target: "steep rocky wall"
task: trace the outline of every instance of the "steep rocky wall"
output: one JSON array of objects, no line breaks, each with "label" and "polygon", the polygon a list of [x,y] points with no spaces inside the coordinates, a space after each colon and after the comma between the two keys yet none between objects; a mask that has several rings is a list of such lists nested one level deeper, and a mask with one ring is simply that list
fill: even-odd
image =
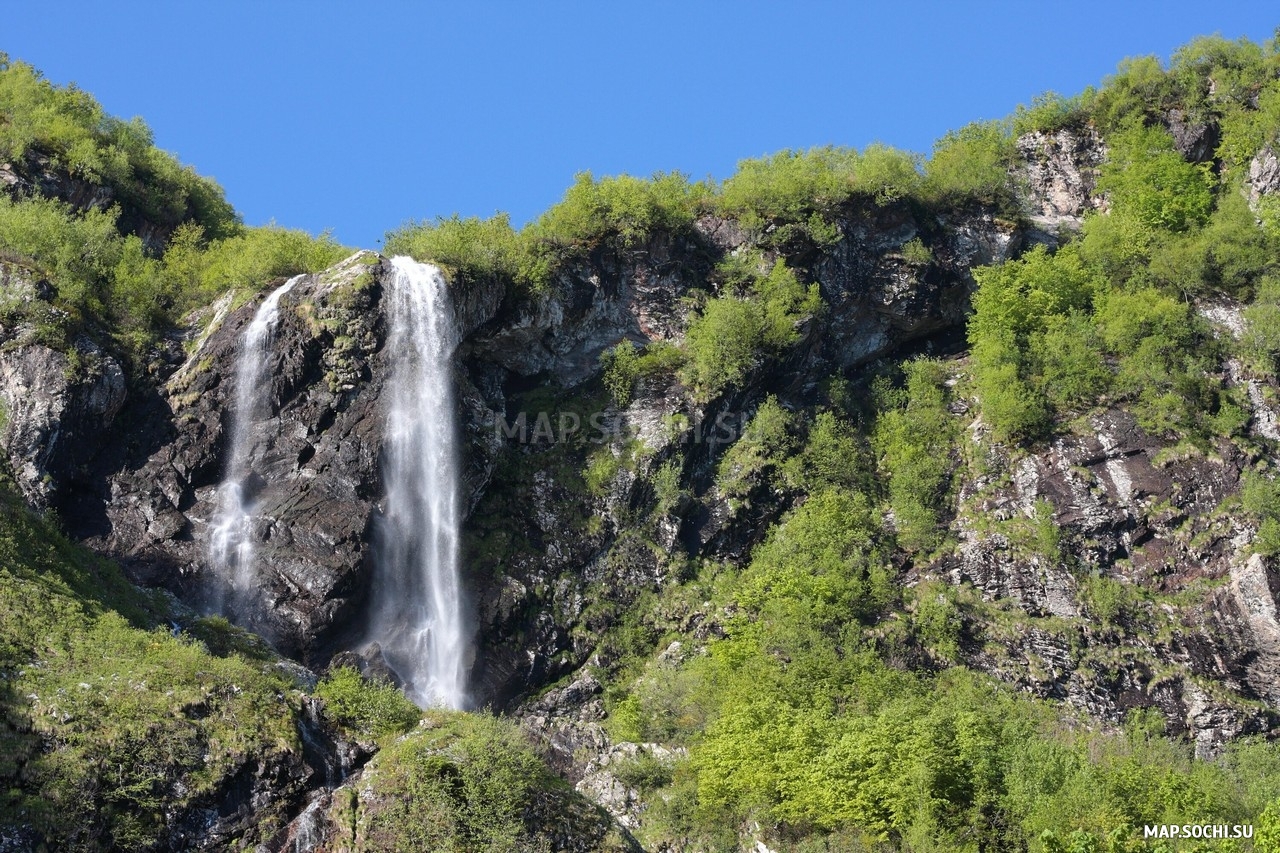
[{"label": "steep rocky wall", "polygon": [[[30,312],[13,312],[14,320],[0,320],[0,443],[23,495],[32,506],[42,510],[58,503],[60,497],[102,448],[111,427],[128,395],[124,372],[118,362],[87,338],[78,339],[66,348],[57,349],[44,342],[39,329],[30,321]],[[46,303],[51,290],[27,270],[0,263],[0,303],[6,308],[34,302],[47,311],[56,310]]]},{"label": "steep rocky wall", "polygon": [[[600,353],[622,341],[679,340],[684,333],[683,295],[703,287],[718,257],[747,245],[747,236],[729,220],[705,219],[684,235],[657,234],[646,244],[625,249],[606,242],[564,266],[547,294],[517,297],[492,284],[458,281],[453,294],[465,334],[458,364],[467,452],[464,484],[472,510],[470,583],[481,648],[476,674],[481,697],[505,702],[579,665],[590,652],[590,626],[609,616],[584,614],[585,596],[604,594],[624,603],[665,576],[638,545],[621,547],[636,567],[619,566],[616,546],[627,533],[611,525],[589,530],[577,521],[611,511],[582,492],[583,454],[524,444],[501,429],[540,394],[583,404],[594,393]],[[271,356],[271,417],[253,426],[256,560],[261,574],[261,608],[236,617],[284,650],[319,666],[335,651],[361,644],[360,613],[371,577],[373,539],[383,494],[380,465],[386,324],[381,308],[384,268],[380,257],[364,252],[323,273],[303,278],[284,299]],[[56,467],[28,478],[50,493],[72,492],[67,521],[90,543],[120,560],[140,583],[165,586],[196,605],[216,599],[218,583],[205,554],[222,471],[238,342],[257,305],[222,300],[201,314],[183,360],[155,389],[137,388],[112,424],[123,399],[91,383],[75,386],[102,411],[74,423],[95,440],[78,445],[74,479]],[[828,310],[808,327],[793,355],[729,398],[697,404],[675,378],[649,381],[622,418],[659,450],[661,425],[673,414],[710,419],[723,410],[749,411],[774,383],[801,386],[962,322],[971,284],[970,266],[1007,258],[1022,242],[1019,229],[981,210],[938,217],[903,206],[850,205],[839,221],[841,238],[831,247],[801,246],[787,260],[820,287]],[[751,540],[712,518],[712,525],[675,518],[666,522],[666,541],[686,540],[694,550]],[[689,453],[690,464],[707,468],[723,448],[662,449],[663,459]],[[601,499],[610,504],[640,499],[635,473]],[[900,247],[917,238],[931,248],[932,261],[907,261]],[[532,471],[550,461],[541,453],[561,454],[530,483],[508,476],[514,467]],[[40,419],[23,410],[10,429],[26,435]],[[496,505],[509,498],[500,532],[487,526]],[[17,462],[34,452],[14,444],[9,455]],[[519,540],[518,547],[496,547],[500,537]],[[760,519],[737,519],[744,531]]]}]

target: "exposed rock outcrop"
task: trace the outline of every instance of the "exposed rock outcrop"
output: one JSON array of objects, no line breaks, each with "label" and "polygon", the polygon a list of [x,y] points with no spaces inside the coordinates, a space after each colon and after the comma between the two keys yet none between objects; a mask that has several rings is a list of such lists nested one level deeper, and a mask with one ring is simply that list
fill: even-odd
[{"label": "exposed rock outcrop", "polygon": [[1265,146],[1250,162],[1247,180],[1247,187],[1251,203],[1255,205],[1262,196],[1276,195],[1280,190],[1280,160],[1275,149],[1271,146]]},{"label": "exposed rock outcrop", "polygon": [[[8,327],[0,322],[0,443],[25,499],[33,506],[42,510],[55,503],[82,475],[82,470],[101,450],[126,399],[128,386],[120,363],[85,337],[77,340],[65,349],[56,349],[42,342],[39,330],[24,322]],[[0,265],[0,287],[3,291],[2,301],[23,316],[26,308],[36,302],[47,312],[48,284],[10,265]]]},{"label": "exposed rock outcrop", "polygon": [[[1017,627],[982,627],[985,645],[970,648],[968,663],[1043,696],[1070,701],[1100,719],[1119,723],[1131,707],[1160,708],[1172,730],[1187,732],[1202,755],[1212,755],[1237,734],[1269,732],[1280,716],[1248,700],[1262,700],[1274,708],[1276,680],[1280,678],[1272,571],[1261,557],[1246,552],[1253,530],[1218,508],[1238,490],[1243,458],[1225,441],[1215,457],[1180,450],[1146,434],[1126,411],[1111,410],[1090,419],[1087,430],[1060,438],[1031,455],[992,461],[999,475],[963,483],[957,523],[962,542],[955,556],[944,558],[923,574],[943,573],[952,585],[971,585],[986,601],[1014,602],[1021,613]],[[1062,537],[1056,544],[1037,539],[1036,524],[1050,524]],[[1154,600],[1125,592],[1138,589],[1157,591]]]},{"label": "exposed rock outcrop", "polygon": [[1079,130],[1063,129],[1050,133],[1036,131],[1017,138],[1017,148],[1024,165],[1017,170],[1015,177],[1024,183],[1026,189],[1025,202],[1030,219],[1051,235],[1063,227],[1078,228],[1085,212],[1103,207],[1103,200],[1094,194],[1099,168],[1106,156],[1105,145],[1092,127]]}]

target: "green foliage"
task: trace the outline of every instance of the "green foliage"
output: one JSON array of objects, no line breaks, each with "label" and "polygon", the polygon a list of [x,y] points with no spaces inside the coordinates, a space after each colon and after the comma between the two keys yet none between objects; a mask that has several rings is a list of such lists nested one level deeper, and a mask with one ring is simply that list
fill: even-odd
[{"label": "green foliage", "polygon": [[1271,80],[1258,92],[1256,109],[1241,109],[1229,111],[1221,121],[1221,141],[1217,153],[1225,162],[1232,176],[1242,176],[1247,174],[1250,163],[1264,146],[1275,143],[1280,132],[1280,80]]},{"label": "green foliage", "polygon": [[800,451],[781,463],[785,482],[791,487],[814,493],[830,488],[872,492],[871,472],[874,468],[865,439],[849,424],[832,412],[820,412],[810,427],[804,444]]},{"label": "green foliage", "polygon": [[1079,586],[1080,597],[1090,616],[1100,624],[1109,627],[1118,627],[1138,599],[1133,591],[1122,582],[1104,575],[1091,573],[1081,578]]},{"label": "green foliage", "polygon": [[1177,105],[1176,83],[1165,71],[1159,59],[1152,55],[1122,60],[1115,74],[1108,78],[1098,96],[1094,113],[1103,129],[1113,129],[1139,118],[1152,118]]},{"label": "green foliage", "polygon": [[829,214],[852,195],[859,158],[855,149],[826,147],[807,151],[785,150],[766,158],[740,161],[733,176],[726,180],[716,201],[720,212],[738,217],[746,228],[759,230],[769,223],[804,223],[814,213]]},{"label": "green foliage", "polygon": [[100,211],[94,209],[78,215],[60,201],[39,198],[17,201],[0,195],[0,250],[11,259],[27,262],[55,283],[62,305],[80,315],[103,311],[105,307],[107,280],[122,258],[124,241],[115,228],[118,210]]},{"label": "green foliage", "polygon": [[782,245],[799,236],[819,245],[830,245],[841,237],[833,219],[839,207],[857,195],[886,205],[917,194],[921,181],[919,157],[878,143],[870,145],[861,155],[853,149],[827,146],[806,151],[786,150],[765,158],[740,161],[734,175],[724,182],[715,201],[718,212],[737,218],[747,229],[758,233],[770,245]]},{"label": "green foliage", "polygon": [[[43,197],[0,198],[0,257],[47,277],[57,289],[56,312],[44,311],[40,305],[4,306],[8,312],[24,311],[44,341],[62,347],[78,333],[97,324],[107,328],[134,363],[147,359],[147,349],[188,310],[231,287],[253,292],[278,277],[325,268],[348,252],[326,235],[317,240],[301,232],[276,227],[244,228],[216,185],[154,147],[150,131],[139,118],[126,122],[107,116],[91,97],[73,87],[54,87],[27,64],[0,60],[0,160],[11,162],[19,172],[45,163],[89,184],[105,188],[111,207],[80,209]],[[149,222],[152,234],[173,232],[161,257],[135,233]]]},{"label": "green foliage", "polygon": [[195,302],[206,300],[227,290],[236,289],[256,293],[270,282],[304,272],[319,272],[350,254],[352,250],[339,244],[328,233],[315,238],[300,230],[269,225],[245,229],[235,236],[211,242],[203,253],[193,257],[189,255],[198,238],[187,236],[171,244],[164,258],[166,267],[176,268],[187,274],[198,270],[198,278],[183,280],[179,284],[189,294],[194,283]]},{"label": "green foliage", "polygon": [[1280,481],[1256,472],[1249,472],[1245,475],[1241,494],[1243,506],[1259,523],[1259,531],[1253,544],[1254,551],[1269,556],[1280,553]]},{"label": "green foliage", "polygon": [[871,439],[882,471],[887,475],[888,494],[900,545],[911,551],[927,550],[939,544],[944,529],[940,522],[948,504],[951,480],[955,465],[955,446],[959,427],[947,409],[946,370],[942,364],[924,359],[904,363],[905,387],[897,391],[879,388],[880,410]]},{"label": "green foliage", "polygon": [[1279,234],[1258,226],[1256,218],[1242,194],[1229,191],[1222,195],[1208,225],[1190,234],[1166,235],[1151,245],[1149,275],[1167,289],[1187,297],[1222,292],[1238,295],[1248,294],[1263,275],[1276,267]]},{"label": "green foliage", "polygon": [[997,122],[978,122],[949,133],[935,143],[932,156],[925,164],[922,193],[936,204],[953,204],[973,200],[988,204],[1009,204],[1012,200],[1010,173],[1016,151],[1008,126]]},{"label": "green foliage", "polygon": [[1195,431],[1203,416],[1216,408],[1216,395],[1205,378],[1205,367],[1198,355],[1205,348],[1200,342],[1207,336],[1186,305],[1150,288],[1128,292],[1113,292],[1103,302],[1098,311],[1097,321],[1105,346],[1121,354],[1115,384],[1117,390],[1135,400],[1134,410],[1141,425],[1154,434],[1184,434]]},{"label": "green foliage", "polygon": [[1264,85],[1274,80],[1280,64],[1273,45],[1260,44],[1243,37],[1232,42],[1218,35],[1196,37],[1175,51],[1170,62],[1169,74],[1180,88],[1187,106],[1194,112],[1203,98],[1219,110],[1248,106]]},{"label": "green foliage", "polygon": [[244,770],[297,753],[301,748],[296,731],[297,698],[288,684],[259,659],[232,652],[217,657],[200,641],[171,631],[162,601],[130,587],[117,568],[68,543],[49,523],[31,515],[6,482],[0,495],[0,825],[33,825],[53,850],[146,849],[167,844],[169,817],[204,802]]},{"label": "green foliage", "polygon": [[925,582],[911,591],[914,607],[912,618],[912,630],[926,648],[939,657],[948,661],[958,661],[960,650],[960,641],[963,629],[963,615],[956,601],[955,588],[947,584],[939,582]]},{"label": "green foliage", "polygon": [[601,354],[602,380],[616,406],[623,409],[630,404],[635,382],[639,374],[639,358],[635,344],[627,339]]},{"label": "green foliage", "polygon": [[743,435],[726,451],[719,464],[716,481],[718,488],[730,501],[732,507],[746,502],[751,492],[768,481],[768,475],[777,470],[791,455],[796,445],[794,433],[794,420],[791,414],[779,404],[775,397],[770,396],[763,401],[747,426]]},{"label": "green foliage", "polygon": [[[726,292],[705,302],[701,312],[690,321],[685,340],[685,348],[689,357],[683,376],[700,400],[709,400],[728,388],[740,385],[768,358],[781,355],[800,338],[799,325],[823,310],[823,304],[817,284],[804,286],[780,259],[765,274],[751,273],[748,261],[732,258],[722,270]],[[742,287],[741,277],[748,277],[750,283]]]},{"label": "green foliage", "polygon": [[878,543],[878,523],[871,503],[861,495],[829,490],[814,494],[772,531],[766,542],[757,549],[739,587],[739,602],[751,610],[793,618],[798,609],[811,624],[833,629],[848,621],[869,619],[897,595]]},{"label": "green foliage", "polygon": [[1026,355],[1028,367],[1039,393],[1061,409],[1086,408],[1097,403],[1111,385],[1112,375],[1105,360],[1101,336],[1091,318],[1081,311],[1045,317],[1043,329],[1029,338]]},{"label": "green foliage", "polygon": [[384,748],[366,769],[360,785],[370,794],[356,798],[348,812],[334,815],[345,836],[338,839],[345,849],[463,851],[470,853],[512,853],[540,848],[534,843],[548,828],[533,823],[541,800],[551,794],[567,800],[569,796],[533,752],[514,724],[488,715],[430,711],[420,728]]},{"label": "green foliage", "polygon": [[681,471],[678,460],[672,459],[657,468],[651,478],[655,496],[655,505],[654,512],[660,516],[668,515],[675,510],[687,496],[687,492],[680,486]]},{"label": "green foliage", "polygon": [[1044,498],[1038,498],[1034,505],[1034,524],[1036,551],[1054,563],[1062,559],[1062,533],[1054,519],[1054,507],[1051,501]]},{"label": "green foliage", "polygon": [[915,195],[919,192],[922,181],[920,156],[874,142],[864,150],[858,163],[854,185],[855,191],[861,195],[868,196],[881,205],[898,201]]},{"label": "green foliage", "polygon": [[1132,218],[1147,228],[1178,232],[1205,223],[1213,209],[1213,178],[1208,166],[1199,166],[1187,163],[1174,147],[1172,136],[1161,127],[1135,124],[1113,134],[1108,138],[1109,156],[1102,168],[1098,189],[1107,193],[1112,205],[1112,216]]},{"label": "green foliage", "polygon": [[0,161],[20,164],[27,155],[42,155],[72,175],[91,184],[110,188],[117,202],[162,225],[172,226],[189,217],[214,237],[228,236],[240,228],[235,211],[225,200],[219,187],[154,147],[151,131],[140,118],[124,121],[107,115],[91,96],[73,86],[55,87],[30,65],[0,58]]},{"label": "green foliage", "polygon": [[330,672],[316,687],[315,695],[324,702],[324,713],[351,735],[364,739],[379,739],[404,733],[414,726],[421,715],[420,710],[393,685],[365,680],[357,670],[351,667],[340,667]]},{"label": "green foliage", "polygon": [[974,379],[984,418],[1000,441],[1036,438],[1047,429],[1054,403],[1066,407],[1091,402],[1106,386],[1108,378],[1097,337],[1085,316],[1100,285],[1096,274],[1084,265],[1077,253],[1065,250],[1053,256],[1039,246],[1017,261],[974,271],[979,284],[968,332],[974,361]]},{"label": "green foliage", "polygon": [[923,266],[933,262],[933,252],[917,237],[906,242],[900,249],[901,256],[907,263],[918,266]]},{"label": "green foliage", "polygon": [[645,751],[639,751],[634,757],[620,764],[614,773],[615,777],[625,786],[645,793],[659,789],[669,784],[673,779],[671,761]]},{"label": "green foliage", "polygon": [[49,279],[57,289],[55,304],[65,314],[42,314],[40,304],[8,304],[8,312],[29,315],[41,328],[55,323],[57,328],[45,329],[45,341],[70,340],[72,332],[95,320],[111,327],[117,341],[132,355],[141,356],[155,339],[191,308],[230,288],[254,294],[270,281],[295,273],[320,271],[349,252],[326,235],[316,240],[303,232],[270,226],[242,229],[238,234],[205,244],[203,228],[191,222],[177,227],[162,258],[150,257],[138,236],[121,234],[117,229],[118,209],[77,211],[58,201],[40,198],[13,200],[0,196],[0,255]]},{"label": "green foliage", "polygon": [[1254,300],[1243,312],[1245,328],[1242,344],[1245,354],[1257,369],[1273,377],[1280,371],[1280,277],[1272,275],[1264,278],[1259,282]]},{"label": "green foliage", "polygon": [[677,233],[691,227],[700,203],[710,194],[706,184],[691,183],[685,175],[678,173],[658,173],[648,180],[625,175],[595,179],[588,171],[578,174],[562,200],[537,219],[530,227],[531,234],[537,239],[560,245],[590,245],[607,238],[617,238],[623,246],[635,246],[655,232]]},{"label": "green foliage", "polygon": [[383,251],[389,255],[409,255],[420,261],[434,263],[467,281],[500,282],[510,289],[527,288],[539,291],[548,285],[551,261],[538,248],[527,232],[517,232],[511,227],[508,214],[502,213],[487,219],[458,217],[440,218],[433,222],[409,223],[386,234]]},{"label": "green foliage", "polygon": [[1081,94],[1071,97],[1065,97],[1055,92],[1046,92],[1034,98],[1030,106],[1019,104],[1012,119],[1013,136],[1018,137],[1031,132],[1053,133],[1059,130],[1080,128],[1088,122],[1097,90],[1089,86]]}]

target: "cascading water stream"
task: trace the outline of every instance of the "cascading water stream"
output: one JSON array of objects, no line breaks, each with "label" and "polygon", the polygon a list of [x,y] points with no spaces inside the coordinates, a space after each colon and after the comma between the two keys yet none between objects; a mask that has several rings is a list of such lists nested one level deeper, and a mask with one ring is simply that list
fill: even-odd
[{"label": "cascading water stream", "polygon": [[218,491],[218,510],[212,521],[208,547],[209,559],[223,588],[213,595],[216,610],[223,612],[242,612],[251,602],[256,580],[252,526],[255,507],[248,482],[253,472],[253,425],[265,414],[269,404],[269,383],[270,343],[279,318],[279,301],[303,276],[296,276],[275,290],[263,301],[241,339],[234,379],[234,397],[224,476]]},{"label": "cascading water stream", "polygon": [[392,259],[394,275],[385,297],[390,330],[387,347],[390,370],[383,470],[387,493],[386,511],[379,532],[369,639],[379,644],[384,658],[404,682],[406,694],[421,706],[467,707],[466,677],[470,664],[470,631],[464,608],[459,573],[461,506],[453,356],[461,337],[445,280],[438,269],[402,256]]}]

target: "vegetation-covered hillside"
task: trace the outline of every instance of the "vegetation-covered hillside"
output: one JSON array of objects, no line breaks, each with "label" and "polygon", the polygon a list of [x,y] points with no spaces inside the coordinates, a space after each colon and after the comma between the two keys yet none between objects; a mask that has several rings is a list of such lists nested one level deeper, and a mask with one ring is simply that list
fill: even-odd
[{"label": "vegetation-covered hillside", "polygon": [[[463,349],[467,425],[497,396],[502,412],[626,415],[649,431],[536,445],[474,439],[475,504],[466,528],[467,577],[490,624],[517,628],[479,642],[494,680],[501,644],[530,643],[519,686],[491,698],[519,721],[413,710],[393,688],[337,665],[316,685],[244,633],[126,584],[118,569],[68,541],[4,485],[0,536],[0,849],[165,849],[260,842],[355,850],[645,849],[671,851],[997,851],[1280,850],[1280,670],[1272,643],[1280,527],[1277,410],[1280,322],[1280,43],[1194,40],[1169,61],[1128,60],[1101,86],[1069,99],[1049,94],[1003,121],[972,124],[942,138],[927,158],[883,147],[790,151],[745,163],[724,183],[580,175],[560,203],[518,231],[505,216],[412,223],[388,234],[387,249],[441,265],[461,302],[499,302]],[[155,149],[142,123],[111,119],[83,92],[51,86],[26,64],[1,60],[0,73],[0,231],[0,350],[107,348],[160,390],[176,365],[159,353],[189,332],[185,317],[231,290],[243,301],[285,275],[325,269],[347,252],[325,237],[242,225],[216,186]],[[505,367],[553,337],[580,282],[617,292],[650,283],[626,272],[653,258],[684,290],[609,342],[581,375]],[[849,287],[876,279],[919,316],[898,317],[902,340],[848,356]],[[1080,183],[1072,212],[1046,217],[1027,151],[1062,159]],[[1252,826],[1247,840],[1142,839],[1144,824]],[[744,429],[710,444],[690,441],[695,420],[742,412]],[[348,411],[364,373],[328,389],[334,410]],[[614,825],[550,775],[549,764],[613,814]],[[931,313],[923,294],[947,290],[959,304]],[[330,316],[347,352],[367,346]],[[969,269],[985,239],[999,263]],[[167,395],[176,423],[187,403]]]}]

